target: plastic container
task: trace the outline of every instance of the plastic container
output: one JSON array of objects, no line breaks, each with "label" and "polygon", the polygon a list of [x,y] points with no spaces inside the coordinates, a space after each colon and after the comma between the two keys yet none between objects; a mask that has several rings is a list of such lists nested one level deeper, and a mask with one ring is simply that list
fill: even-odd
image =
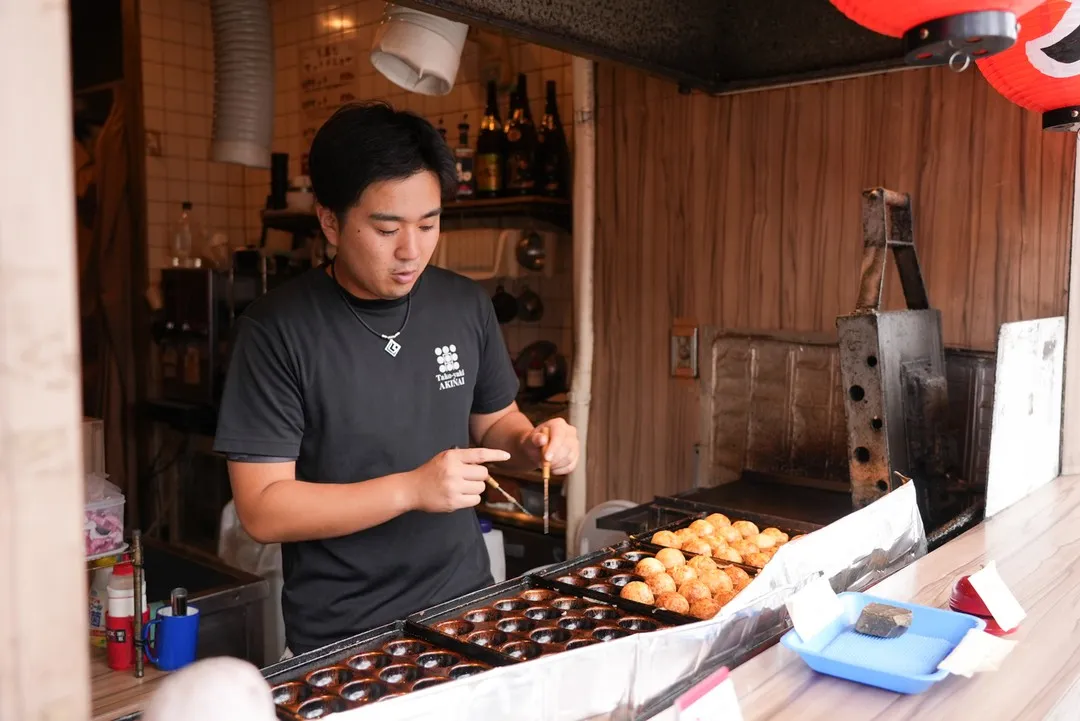
[{"label": "plastic container", "polygon": [[504,547],[503,534],[501,530],[494,529],[491,520],[482,517],[479,521],[490,560],[490,568],[495,584],[506,580],[506,559]]},{"label": "plastic container", "polygon": [[[813,671],[904,694],[919,694],[947,676],[948,672],[937,669],[938,664],[956,647],[970,629],[985,629],[985,622],[973,616],[925,606],[904,603],[859,593],[847,592],[839,594],[845,610],[841,616],[812,639],[804,640],[793,630],[782,636],[781,643],[798,654]],[[854,626],[863,608],[873,601],[911,610],[913,615],[911,626],[905,634],[895,639],[883,639],[856,633]]]},{"label": "plastic container", "polygon": [[121,550],[124,545],[124,511],[125,497],[118,487],[108,482],[105,475],[92,473],[86,475],[85,486],[84,534],[85,554],[89,557],[100,557],[114,551]]},{"label": "plastic container", "polygon": [[271,592],[262,603],[264,658],[277,660],[285,650],[285,633],[281,602],[283,582],[283,568],[280,544],[261,544],[252,539],[243,529],[235,510],[235,502],[230,500],[222,511],[218,547],[218,555],[227,565],[259,576],[267,580]]}]

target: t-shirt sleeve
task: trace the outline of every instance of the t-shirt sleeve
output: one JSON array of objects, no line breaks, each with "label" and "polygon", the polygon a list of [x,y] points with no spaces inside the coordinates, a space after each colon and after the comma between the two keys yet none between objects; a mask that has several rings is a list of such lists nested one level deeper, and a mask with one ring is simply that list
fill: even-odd
[{"label": "t-shirt sleeve", "polygon": [[480,366],[476,384],[471,412],[475,414],[493,413],[509,406],[516,398],[519,388],[519,381],[495,315],[493,306],[485,294],[483,333],[481,344]]},{"label": "t-shirt sleeve", "polygon": [[246,455],[294,459],[298,457],[304,430],[304,413],[299,372],[279,334],[256,320],[243,316],[238,321],[237,332],[220,405],[214,450],[231,456]]}]

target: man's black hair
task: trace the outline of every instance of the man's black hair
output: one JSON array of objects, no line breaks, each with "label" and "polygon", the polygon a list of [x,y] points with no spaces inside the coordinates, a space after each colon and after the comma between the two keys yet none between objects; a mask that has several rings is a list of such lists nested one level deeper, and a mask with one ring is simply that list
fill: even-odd
[{"label": "man's black hair", "polygon": [[438,176],[443,200],[452,200],[456,194],[457,182],[455,159],[451,150],[430,122],[414,113],[396,110],[382,100],[348,104],[338,109],[318,130],[312,142],[309,157],[309,170],[313,192],[319,203],[329,209],[340,219],[358,202],[364,190],[374,182],[406,178],[425,170],[433,172]]}]

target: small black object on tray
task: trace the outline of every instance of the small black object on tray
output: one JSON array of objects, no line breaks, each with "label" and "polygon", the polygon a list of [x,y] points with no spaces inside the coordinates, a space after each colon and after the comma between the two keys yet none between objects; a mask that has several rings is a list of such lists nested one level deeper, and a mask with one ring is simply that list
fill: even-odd
[{"label": "small black object on tray", "polygon": [[865,606],[856,622],[854,630],[859,633],[885,639],[891,639],[901,637],[910,628],[912,621],[912,610],[875,602]]}]

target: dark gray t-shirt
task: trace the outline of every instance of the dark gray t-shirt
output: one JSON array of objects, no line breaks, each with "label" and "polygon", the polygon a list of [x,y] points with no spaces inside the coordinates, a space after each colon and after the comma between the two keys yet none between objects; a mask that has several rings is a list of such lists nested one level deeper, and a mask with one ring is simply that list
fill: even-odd
[{"label": "dark gray t-shirt", "polygon": [[[408,323],[397,340],[402,346],[395,358],[383,350],[387,342],[363,327],[353,310],[379,333],[395,333],[405,317],[406,301],[364,301],[345,295],[323,269],[314,269],[253,303],[239,320],[219,414],[215,450],[231,456],[246,455],[295,459],[297,479],[323,483],[350,483],[415,469],[446,449],[469,446],[469,415],[499,411],[514,401],[519,385],[488,296],[477,283],[449,271],[429,266],[413,289]],[[491,583],[487,553],[473,509],[441,514],[410,512],[370,529],[341,538],[283,544],[283,609],[288,647],[296,654],[322,646]]]}]

